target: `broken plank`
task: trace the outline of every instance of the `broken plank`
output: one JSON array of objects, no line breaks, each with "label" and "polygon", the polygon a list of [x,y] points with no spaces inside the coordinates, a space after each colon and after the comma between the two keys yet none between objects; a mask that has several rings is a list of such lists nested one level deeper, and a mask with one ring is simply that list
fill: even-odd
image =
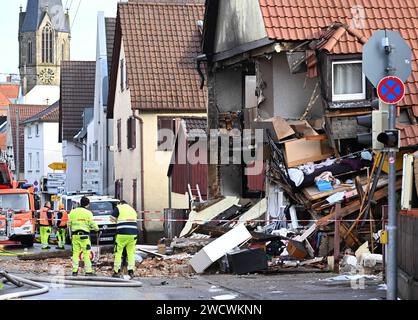
[{"label": "broken plank", "polygon": [[308,265],[318,263],[323,261],[325,259],[321,257],[317,257],[319,258],[314,258],[309,260],[303,261],[298,264],[301,266]]},{"label": "broken plank", "polygon": [[307,158],[302,159],[304,160],[297,160],[289,162],[288,163],[288,168],[293,167],[304,164],[310,162],[314,162],[318,161],[325,160],[333,156],[334,156],[334,152],[330,152],[328,153],[314,156]]},{"label": "broken plank", "polygon": [[[361,203],[358,199],[351,202],[346,206],[342,208],[340,214],[342,219],[343,218],[359,210],[360,208]],[[334,221],[332,221],[335,217],[335,212],[332,213],[319,219],[316,223],[319,226],[325,226],[330,224]],[[388,196],[388,186],[376,191],[373,198],[375,201],[380,200]],[[396,190],[400,189],[402,185],[402,180],[398,179],[396,183]]]}]

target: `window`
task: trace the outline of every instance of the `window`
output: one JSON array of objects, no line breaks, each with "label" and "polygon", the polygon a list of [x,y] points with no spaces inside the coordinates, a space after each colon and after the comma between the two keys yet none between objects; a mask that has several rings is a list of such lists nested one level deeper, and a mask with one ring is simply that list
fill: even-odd
[{"label": "window", "polygon": [[37,165],[36,167],[39,171],[40,167],[40,154],[38,151],[36,154],[36,161]]},{"label": "window", "polygon": [[29,169],[30,170],[32,170],[32,153],[29,153],[28,155]]},{"label": "window", "polygon": [[64,60],[65,60],[65,42],[63,42],[61,49],[62,53],[61,51],[61,59]]},{"label": "window", "polygon": [[168,151],[173,150],[175,125],[175,121],[174,118],[168,117],[158,117],[158,150],[163,151]]},{"label": "window", "polygon": [[89,145],[89,156],[88,157],[89,161],[92,161],[92,147],[93,146]]},{"label": "window", "polygon": [[127,147],[132,150],[136,148],[136,120],[134,117],[130,117],[127,121]]},{"label": "window", "polygon": [[333,62],[332,67],[332,100],[334,101],[361,100],[366,98],[365,90],[366,84],[365,77],[362,71],[362,60],[355,60],[353,61],[343,61]]},{"label": "window", "polygon": [[43,28],[42,33],[42,62],[45,63],[53,63],[53,31],[50,25],[48,24]]},{"label": "window", "polygon": [[134,178],[132,188],[133,194],[133,198],[132,205],[135,210],[137,209],[137,180],[135,179]]},{"label": "window", "polygon": [[35,132],[37,137],[39,137],[39,126],[37,123],[35,126]]},{"label": "window", "polygon": [[27,58],[28,64],[32,64],[33,62],[33,48],[32,43],[30,40],[28,43],[28,50],[27,54],[28,56]]},{"label": "window", "polygon": [[119,119],[117,123],[117,144],[118,152],[121,152],[122,150],[121,133],[121,120]]},{"label": "window", "polygon": [[32,128],[33,127],[29,126],[27,128],[28,135],[28,139],[31,139],[32,137]]},{"label": "window", "polygon": [[120,64],[120,70],[121,78],[120,76],[121,91],[124,91],[125,87],[125,60],[123,59],[121,59]]}]

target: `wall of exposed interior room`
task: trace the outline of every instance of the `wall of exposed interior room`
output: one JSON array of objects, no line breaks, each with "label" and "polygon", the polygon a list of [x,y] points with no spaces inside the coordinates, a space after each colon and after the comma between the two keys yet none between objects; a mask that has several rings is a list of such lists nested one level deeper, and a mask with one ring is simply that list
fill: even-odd
[{"label": "wall of exposed interior room", "polygon": [[267,37],[258,1],[228,0],[221,0],[219,3],[219,15],[217,28],[215,38],[215,52],[220,52],[229,50],[243,44],[259,40]]},{"label": "wall of exposed interior room", "polygon": [[[263,91],[263,96],[267,99],[259,106],[260,114],[266,117],[279,116],[285,119],[299,119],[304,113],[307,107],[318,80],[317,78],[311,79],[306,77],[306,73],[291,74],[285,53],[273,54],[272,59],[268,60],[264,58],[259,58],[259,71],[257,76],[261,78],[267,85]],[[318,118],[323,116],[323,105],[319,97],[313,105],[308,117]],[[318,86],[315,95],[320,94],[320,88]]]},{"label": "wall of exposed interior room", "polygon": [[234,69],[229,69],[219,70],[215,75],[215,90],[216,104],[218,107],[220,113],[224,112],[239,111],[242,109],[243,89],[242,71],[238,68]]}]

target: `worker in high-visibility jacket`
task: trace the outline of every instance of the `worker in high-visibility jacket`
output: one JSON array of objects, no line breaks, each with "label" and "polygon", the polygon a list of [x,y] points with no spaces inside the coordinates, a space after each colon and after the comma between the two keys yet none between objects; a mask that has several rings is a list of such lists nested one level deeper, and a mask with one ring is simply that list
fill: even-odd
[{"label": "worker in high-visibility jacket", "polygon": [[92,212],[88,210],[90,203],[89,199],[87,197],[83,197],[80,202],[81,207],[72,210],[69,215],[68,224],[72,240],[72,248],[73,276],[77,276],[79,267],[79,256],[81,251],[83,253],[83,257],[85,273],[87,275],[93,275],[92,267],[92,263],[90,259],[91,249],[90,232],[92,229],[98,232],[99,228],[96,222],[94,221]]},{"label": "worker in high-visibility jacket", "polygon": [[40,231],[42,250],[46,250],[50,249],[49,244],[49,238],[51,234],[53,225],[53,214],[51,210],[51,206],[52,207],[50,202],[46,202],[44,206],[40,211],[40,220],[39,218]]},{"label": "worker in high-visibility jacket", "polygon": [[122,254],[125,249],[127,254],[128,271],[129,277],[134,278],[136,245],[138,237],[137,211],[124,201],[122,201],[115,209],[110,219],[117,224],[117,231],[115,248],[114,269],[113,277],[121,277]]},{"label": "worker in high-visibility jacket", "polygon": [[55,248],[61,250],[65,249],[66,233],[66,231],[68,223],[68,214],[66,210],[64,210],[64,204],[60,204],[59,206],[59,210],[56,215],[56,229],[57,227],[56,233],[58,241],[58,246]]}]

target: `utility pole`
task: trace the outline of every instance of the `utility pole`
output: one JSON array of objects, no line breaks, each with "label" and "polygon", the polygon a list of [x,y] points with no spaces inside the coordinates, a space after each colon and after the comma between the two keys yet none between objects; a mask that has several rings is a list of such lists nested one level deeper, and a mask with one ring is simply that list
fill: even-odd
[{"label": "utility pole", "polygon": [[397,300],[397,223],[396,200],[396,154],[399,148],[399,133],[396,129],[396,118],[397,104],[404,98],[405,92],[405,82],[412,72],[411,61],[412,63],[412,51],[408,44],[399,33],[389,30],[377,30],[363,47],[363,72],[376,89],[379,97],[381,110],[389,113],[387,130],[383,130],[377,137],[377,141],[382,143],[384,147],[383,152],[387,152],[389,165],[388,198],[388,222],[387,229],[388,233],[386,277],[387,283],[387,300]]}]

